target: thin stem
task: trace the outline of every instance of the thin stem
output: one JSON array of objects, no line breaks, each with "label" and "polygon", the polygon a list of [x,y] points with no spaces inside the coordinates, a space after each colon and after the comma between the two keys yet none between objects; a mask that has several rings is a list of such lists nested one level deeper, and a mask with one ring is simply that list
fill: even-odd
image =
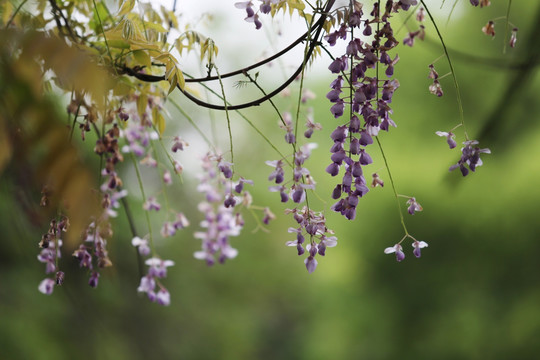
[{"label": "thin stem", "polygon": [[231,123],[229,114],[228,105],[222,79],[219,73],[219,69],[214,65],[213,64],[209,66],[211,66],[214,68],[217,74],[222,94],[222,97],[224,105],[224,109],[226,117],[228,130],[229,139],[231,156],[232,169],[233,175],[234,173],[235,166],[234,161],[233,140],[232,136]]},{"label": "thin stem", "polygon": [[452,15],[459,0],[455,0],[455,2],[454,2],[447,19],[446,25],[448,25],[449,22]]},{"label": "thin stem", "polygon": [[385,164],[386,169],[389,176],[390,181],[393,192],[396,199],[396,201],[400,218],[400,220],[406,236],[410,236],[406,227],[400,203],[398,198],[399,196],[396,190],[394,181],[388,163],[387,159],[383,150],[382,145],[380,141],[379,136],[375,136],[378,145]]},{"label": "thin stem", "polygon": [[[298,125],[299,121],[300,109],[302,94],[304,82],[305,68],[308,60],[309,46],[310,41],[312,40],[310,35],[311,31],[312,22],[308,24],[308,32],[307,42],[304,51],[304,55],[300,80],[300,84],[298,98],[296,115],[295,124],[295,145],[298,138]],[[312,20],[313,22],[313,17]],[[295,153],[296,155],[296,150]]]},{"label": "thin stem", "polygon": [[508,4],[506,16],[506,22],[504,39],[503,54],[506,54],[507,46],[508,42],[509,24],[510,26],[509,19],[510,11],[512,0],[508,0]]},{"label": "thin stem", "polygon": [[22,7],[28,0],[23,0],[25,1],[22,1],[20,5],[19,5],[15,11],[9,19],[4,29],[8,29],[8,28],[11,24],[11,23]]},{"label": "thin stem", "polygon": [[[170,208],[166,189],[167,185],[164,180],[164,173],[158,165],[157,167],[158,173],[160,177],[162,185],[162,189],[165,201],[165,205],[167,217],[168,219],[169,214],[169,210]],[[155,157],[156,163],[161,164],[159,160],[159,155],[154,144],[154,140],[150,140],[150,144]],[[154,129],[154,131],[156,131],[159,135],[159,132]],[[161,142],[161,136],[159,139],[160,139]]]},{"label": "thin stem", "polygon": [[[172,167],[175,168],[175,164],[174,163],[175,161],[164,146],[162,137],[160,136],[158,141],[163,151],[167,157]],[[182,177],[180,173],[178,173],[181,183],[183,183],[183,181]],[[156,133],[160,133],[159,132],[154,125],[153,128],[155,132],[156,130]],[[154,152],[156,152],[155,150],[154,148]]]},{"label": "thin stem", "polygon": [[74,117],[72,125],[70,130],[70,134],[69,139],[70,143],[71,143],[73,136],[75,126],[78,115],[80,110],[81,104],[79,104],[75,114]]},{"label": "thin stem", "polygon": [[210,147],[212,147],[212,143],[204,133],[195,123],[191,117],[170,97],[169,96],[168,101],[172,103],[175,108],[183,115],[194,128],[201,136],[204,140],[209,146]]},{"label": "thin stem", "polygon": [[[99,12],[97,8],[96,1],[94,0],[92,0],[97,17],[100,25],[102,34],[104,38],[105,43],[107,50],[107,52],[110,58],[111,64],[113,64],[114,63],[112,55],[108,42],[106,35],[105,37],[104,29],[101,18],[99,14]],[[116,67],[113,67],[115,72],[116,74]]]},{"label": "thin stem", "polygon": [[[285,159],[286,157],[285,155],[280,152],[278,148],[274,145],[262,131],[256,127],[254,123],[241,112],[237,110],[234,111],[243,118],[261,137],[279,154],[281,158]],[[202,83],[201,85],[207,90],[221,99],[220,95],[212,89],[207,86],[206,84]],[[287,160],[286,160],[288,164],[292,164]],[[188,75],[184,73],[185,76],[190,76]],[[230,105],[230,102],[226,104]],[[256,82],[255,85],[257,85]]]},{"label": "thin stem", "polygon": [[[144,203],[145,203],[147,199],[145,193],[141,176],[137,161],[133,153],[130,152],[130,156],[136,172],[136,176],[138,181],[139,186],[143,202]],[[156,252],[154,246],[152,231],[151,223],[150,221],[149,210],[144,210],[149,233],[150,246],[152,251],[153,255],[156,256]]]},{"label": "thin stem", "polygon": [[442,36],[436,23],[429,9],[425,4],[424,0],[419,0],[424,7],[436,31],[442,46],[450,68],[455,88],[460,117],[460,123],[464,128],[464,133],[466,140],[470,140],[467,133],[464,118],[464,114],[462,102],[458,83],[454,68],[451,59],[444,41]]},{"label": "thin stem", "polygon": [[[353,83],[347,80],[349,87],[349,98],[350,102],[349,107],[349,123],[353,116]],[[351,54],[349,57],[350,62],[349,69],[349,77],[352,81],[353,76],[354,66],[354,55]],[[354,41],[354,27],[350,26],[351,41]],[[352,14],[354,8],[353,7],[353,0],[349,1],[349,10]],[[349,131],[349,144],[352,143],[353,136],[352,131]],[[351,148],[349,146],[349,158],[352,158]],[[377,51],[377,57],[379,57],[378,50]],[[378,74],[377,77],[378,80]]]},{"label": "thin stem", "polygon": [[140,16],[143,27],[145,38],[147,42],[148,40],[148,35],[144,19],[144,13],[142,13],[140,1],[137,0],[138,7],[139,11],[139,16]]},{"label": "thin stem", "polygon": [[[120,200],[123,206],[124,211],[126,215],[131,233],[133,237],[134,238],[138,236],[137,233],[135,226],[135,222],[130,208],[128,203],[125,197],[122,197]],[[142,258],[140,253],[139,252],[137,246],[135,249],[137,256],[137,260],[139,272],[139,277],[142,277],[144,275]]]},{"label": "thin stem", "polygon": [[[263,95],[267,95],[266,91],[260,86],[256,80],[257,79],[252,78],[250,74],[246,72],[244,75],[260,90]],[[269,99],[269,102],[276,112],[281,122],[285,127],[286,125],[286,124],[281,113],[277,107],[272,99]]]}]

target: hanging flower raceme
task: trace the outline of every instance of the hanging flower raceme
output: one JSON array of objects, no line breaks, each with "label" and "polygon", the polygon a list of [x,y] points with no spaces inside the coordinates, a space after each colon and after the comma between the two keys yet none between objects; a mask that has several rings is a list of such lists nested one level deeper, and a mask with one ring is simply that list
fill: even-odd
[{"label": "hanging flower raceme", "polygon": [[241,178],[236,185],[232,182],[233,173],[231,168],[233,164],[223,160],[221,155],[208,154],[202,159],[204,172],[199,178],[198,191],[205,194],[205,200],[198,205],[198,209],[204,215],[204,219],[199,225],[206,230],[197,232],[193,235],[202,241],[202,250],[194,253],[195,258],[206,261],[208,265],[213,265],[217,259],[220,263],[224,263],[227,259],[231,259],[237,256],[238,251],[230,246],[229,241],[230,237],[239,235],[244,223],[240,214],[235,211],[235,207],[240,204],[247,206],[251,205],[251,196],[244,188],[244,184],[252,184],[251,180]]},{"label": "hanging flower raceme", "polygon": [[289,233],[296,233],[296,239],[286,242],[286,246],[295,247],[299,256],[302,256],[307,250],[307,256],[304,261],[305,266],[309,273],[314,272],[318,264],[316,255],[325,256],[327,247],[335,247],[337,244],[337,238],[333,236],[334,232],[326,227],[326,220],[323,214],[319,212],[314,212],[305,206],[301,209],[289,209],[285,213],[292,214],[298,225],[297,229],[293,227],[289,228]]},{"label": "hanging flower raceme", "polygon": [[450,167],[449,170],[452,171],[459,168],[463,176],[468,175],[469,169],[474,172],[479,165],[480,167],[483,163],[480,158],[480,154],[489,154],[491,153],[490,149],[486,148],[482,149],[476,146],[474,146],[479,144],[479,142],[475,140],[468,140],[463,142],[464,146],[461,150],[462,151],[462,155],[458,163]]},{"label": "hanging flower raceme", "polygon": [[65,273],[59,269],[59,260],[61,257],[61,248],[63,243],[60,237],[61,233],[67,231],[69,225],[69,221],[67,217],[63,216],[60,220],[53,219],[50,224],[48,232],[43,235],[39,245],[42,250],[37,257],[39,261],[45,264],[45,274],[55,274],[54,279],[46,278],[39,284],[38,289],[41,293],[48,295],[52,294],[55,285],[62,285],[64,281]]},{"label": "hanging flower raceme", "polygon": [[286,1],[287,0],[259,0],[260,3],[258,11],[254,9],[255,6],[254,1],[250,1],[238,2],[234,4],[236,8],[241,9],[245,9],[247,17],[243,20],[250,23],[254,23],[257,30],[261,28],[262,24],[259,18],[259,12],[265,14],[270,13],[272,9],[272,5],[276,5]]},{"label": "hanging flower raceme", "polygon": [[[147,274],[142,277],[137,291],[140,293],[146,293],[150,301],[158,303],[159,305],[166,306],[170,305],[170,294],[160,280],[167,276],[167,268],[174,265],[174,262],[170,260],[163,260],[157,257],[153,257],[146,260],[145,265],[149,266]],[[156,292],[156,286],[160,289]]]},{"label": "hanging flower raceme", "polygon": [[[335,45],[338,39],[346,40],[348,31],[351,35],[345,54],[331,63],[328,70],[339,75],[330,85],[331,89],[327,96],[332,104],[330,111],[336,119],[344,116],[347,105],[349,109],[346,123],[337,127],[331,134],[333,144],[330,150],[332,163],[326,167],[326,172],[333,176],[337,176],[344,170],[341,180],[334,189],[332,197],[339,201],[332,206],[332,210],[340,213],[352,221],[356,215],[356,207],[359,201],[369,190],[364,175],[364,167],[372,163],[372,159],[366,148],[373,143],[372,136],[378,135],[380,130],[388,131],[396,125],[390,117],[392,110],[390,106],[394,92],[399,88],[399,82],[395,79],[383,80],[378,77],[380,67],[385,67],[385,76],[392,77],[399,58],[397,54],[392,58],[389,53],[398,43],[394,36],[389,20],[392,6],[386,7],[381,18],[377,2],[369,16],[365,18],[361,8],[356,7],[348,12],[338,30],[330,33],[325,37],[331,47]],[[355,36],[361,32],[368,37],[374,30],[371,24],[377,24],[373,42],[369,43]],[[413,2],[401,2],[395,4],[393,11],[407,10]],[[347,75],[348,84],[344,84],[344,74]],[[420,32],[414,36],[422,36]]]}]

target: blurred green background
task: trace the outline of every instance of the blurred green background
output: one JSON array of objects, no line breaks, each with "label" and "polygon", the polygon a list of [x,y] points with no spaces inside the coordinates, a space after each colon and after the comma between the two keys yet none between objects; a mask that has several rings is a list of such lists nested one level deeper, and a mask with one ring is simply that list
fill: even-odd
[{"label": "blurred green background", "polygon": [[[465,7],[466,13],[444,27],[444,17],[439,22],[455,63],[469,135],[493,152],[483,157],[484,165],[466,178],[446,170],[459,159],[459,149],[449,150],[444,139],[433,134],[438,130],[447,131],[460,122],[455,93],[450,75],[441,81],[445,94],[441,99],[429,94],[428,65],[443,53],[431,25],[427,25],[428,40],[411,48],[398,47],[400,58],[395,74],[401,84],[393,100],[394,120],[399,126],[381,137],[399,193],[416,197],[425,211],[405,218],[411,235],[430,244],[419,259],[413,258],[411,244],[405,243],[406,259],[400,263],[382,251],[400,240],[403,234],[388,178],[377,149],[372,145],[370,172],[378,171],[387,186],[371,190],[360,202],[356,220],[350,223],[329,211],[334,180],[323,171],[329,162],[330,132],[337,126],[325,97],[332,75],[307,84],[319,97],[313,102],[315,119],[325,128],[312,139],[319,143],[307,165],[318,182],[318,194],[325,202],[313,198],[314,207],[326,211],[329,227],[336,231],[339,246],[328,250],[314,274],[309,274],[294,249],[283,245],[292,238],[285,230],[294,224],[278,203],[278,194],[266,192],[269,169],[263,162],[278,157],[241,119],[234,119],[237,172],[256,181],[251,191],[257,205],[269,205],[278,218],[269,226],[270,232],[252,232],[257,226],[248,213],[243,234],[231,240],[240,255],[223,266],[208,267],[191,256],[201,245],[190,235],[199,228],[195,207],[200,197],[192,190],[198,169],[187,169],[183,184],[172,189],[169,200],[189,216],[193,225],[171,239],[158,241],[158,252],[176,262],[165,281],[173,299],[170,307],[162,308],[135,293],[140,280],[135,251],[130,244],[131,236],[123,213],[115,221],[115,235],[108,245],[114,266],[102,272],[98,289],[87,287],[87,276],[67,253],[61,262],[67,281],[50,296],[41,295],[36,289],[44,274],[44,265],[37,261],[38,243],[48,224],[32,225],[21,208],[19,193],[24,190],[5,172],[0,180],[0,226],[3,230],[0,257],[0,359],[300,359],[534,359],[540,351],[540,148],[539,144],[540,84],[538,73],[540,6],[536,1],[513,2],[511,20],[519,29],[517,47],[502,54],[504,21],[498,22],[496,39],[487,38],[479,29],[490,19],[505,15],[507,3],[496,3],[484,9]],[[288,152],[269,104],[246,112],[283,152]],[[182,156],[197,159],[197,135],[183,136],[192,144]],[[435,63],[440,76],[449,70],[444,58]],[[193,134],[188,123],[178,127],[180,133]],[[209,119],[208,113],[195,110],[193,118]],[[137,193],[135,182],[127,179],[127,188]],[[223,114],[215,114],[219,129],[223,124]],[[137,224],[143,234],[145,226],[139,215]],[[279,100],[280,108],[287,108],[288,100]],[[458,141],[463,141],[462,133],[457,129]],[[141,207],[135,198],[131,208]],[[177,101],[185,105],[185,100],[175,95]],[[171,107],[171,116],[181,118]]]}]

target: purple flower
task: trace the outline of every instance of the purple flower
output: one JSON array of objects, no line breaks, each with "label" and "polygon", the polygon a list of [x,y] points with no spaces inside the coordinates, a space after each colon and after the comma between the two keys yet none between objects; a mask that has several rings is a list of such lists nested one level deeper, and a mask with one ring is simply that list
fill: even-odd
[{"label": "purple flower", "polygon": [[419,249],[423,248],[428,247],[428,244],[426,242],[422,241],[417,241],[415,240],[412,245],[414,249],[413,252],[414,255],[418,258],[422,257],[421,256],[421,250]]},{"label": "purple flower", "polygon": [[414,197],[412,197],[407,201],[407,205],[409,205],[408,209],[408,213],[412,215],[414,215],[414,213],[418,211],[418,212],[423,210],[422,206],[418,203]]},{"label": "purple flower", "polygon": [[158,292],[156,295],[156,301],[159,305],[166,306],[170,305],[170,294],[166,289],[162,287]]},{"label": "purple flower", "polygon": [[98,286],[99,277],[100,275],[98,272],[94,271],[93,271],[90,278],[88,283],[90,287],[95,288]]},{"label": "purple flower", "polygon": [[153,210],[158,211],[160,210],[161,206],[156,200],[155,197],[151,197],[153,196],[149,197],[143,205],[143,209],[149,211]]},{"label": "purple flower", "polygon": [[172,223],[167,221],[165,222],[164,222],[160,231],[160,233],[164,238],[167,237],[174,236],[176,233],[176,229],[172,224]]},{"label": "purple flower", "polygon": [[401,262],[405,257],[402,247],[400,244],[397,244],[392,247],[387,247],[384,251],[385,254],[395,253],[396,255],[396,260],[399,262]]},{"label": "purple flower", "polygon": [[517,34],[518,28],[513,28],[509,42],[509,46],[512,48],[514,48],[517,40]]},{"label": "purple flower", "polygon": [[451,166],[449,170],[452,171],[459,167],[461,171],[463,176],[466,176],[469,172],[465,165],[468,165],[470,170],[474,172],[479,165],[480,167],[483,163],[480,158],[480,154],[484,153],[489,154],[492,152],[487,148],[481,149],[475,146],[479,142],[475,140],[468,140],[463,143],[465,146],[461,149],[462,155],[460,159],[457,164]]},{"label": "purple flower", "polygon": [[265,162],[266,164],[275,168],[275,170],[269,175],[268,180],[270,181],[275,179],[275,183],[278,184],[282,183],[284,179],[284,175],[283,164],[282,160],[276,160],[274,161],[267,161]]},{"label": "purple flower", "polygon": [[163,176],[163,181],[166,185],[170,185],[172,184],[172,180],[171,173],[167,170],[165,170]]},{"label": "purple flower", "polygon": [[368,165],[372,163],[373,162],[372,159],[368,153],[363,149],[361,149],[360,152],[360,156],[359,161],[361,165]]},{"label": "purple flower", "polygon": [[232,176],[233,175],[231,167],[229,167],[233,165],[232,163],[221,160],[218,164],[218,168],[223,174],[225,178],[230,179]]},{"label": "purple flower", "polygon": [[339,126],[332,132],[331,137],[334,142],[344,142],[347,137],[348,133],[348,129],[346,125],[342,125],[344,126]]},{"label": "purple flower", "polygon": [[157,161],[149,154],[147,154],[140,162],[141,165],[144,165],[152,168],[156,168],[157,166]]},{"label": "purple flower", "polygon": [[348,60],[347,56],[343,56],[339,58],[337,58],[329,65],[328,69],[333,73],[339,73],[348,69]]},{"label": "purple flower", "polygon": [[450,148],[451,149],[455,148],[457,145],[456,141],[454,140],[455,136],[452,132],[447,132],[437,131],[436,134],[437,135],[441,137],[445,137],[447,138],[447,142]]},{"label": "purple flower", "polygon": [[333,114],[335,118],[337,118],[343,115],[345,105],[343,101],[344,100],[339,99],[330,109],[331,113]]},{"label": "purple flower", "polygon": [[335,247],[337,244],[337,238],[334,236],[326,238],[324,235],[318,245],[318,252],[321,256],[325,256],[325,252],[327,247]]},{"label": "purple flower", "polygon": [[329,101],[335,103],[333,102],[337,102],[340,98],[340,95],[342,91],[341,89],[334,89],[329,92],[328,92],[326,96]]},{"label": "purple flower", "polygon": [[137,290],[139,292],[144,292],[146,293],[153,292],[156,285],[155,281],[153,277],[149,275],[146,275],[141,278],[140,284]]},{"label": "purple flower", "polygon": [[[276,218],[274,214],[272,213],[268,207],[265,207],[263,211],[264,215],[262,222],[267,225],[268,225],[270,221]],[[283,196],[282,198],[282,202],[286,202],[287,201],[283,201]],[[288,200],[288,197],[287,198]],[[243,223],[242,224],[243,226]]]},{"label": "purple flower", "polygon": [[231,194],[229,194],[226,198],[224,202],[224,206],[227,208],[234,207],[236,205],[236,201],[234,196]]},{"label": "purple flower", "polygon": [[429,92],[439,97],[443,96],[443,91],[441,86],[438,80],[436,79],[435,79],[432,85],[429,86]]},{"label": "purple flower", "polygon": [[77,258],[79,262],[80,267],[86,267],[90,269],[92,269],[92,257],[90,253],[88,252],[87,247],[83,244],[79,245],[79,249],[74,251],[73,256]]},{"label": "purple flower", "polygon": [[280,192],[280,196],[281,202],[285,203],[286,202],[289,200],[289,197],[287,193],[286,192],[287,188],[284,186],[271,186],[270,188],[269,186],[269,191],[274,192]]},{"label": "purple flower", "polygon": [[316,259],[312,256],[310,256],[304,260],[305,265],[307,270],[308,270],[308,273],[312,273],[314,272],[316,268],[318,263]]},{"label": "purple flower", "polygon": [[46,264],[46,274],[52,273],[56,271],[56,259],[61,257],[60,247],[62,246],[62,240],[57,239],[58,249],[55,249],[55,243],[52,241],[49,242],[47,248],[43,248],[40,253],[37,257],[39,261]]},{"label": "purple flower", "polygon": [[55,281],[55,280],[48,278],[46,278],[39,284],[38,289],[41,293],[48,295],[51,295],[54,289]]},{"label": "purple flower", "polygon": [[378,173],[374,173],[373,175],[372,173],[372,181],[371,186],[374,188],[378,186],[383,187],[384,187],[384,181],[379,177]]},{"label": "purple flower", "polygon": [[243,190],[244,183],[246,183],[252,185],[253,185],[253,181],[251,180],[243,179],[245,178],[241,177],[240,178],[237,185],[236,184],[234,188],[237,193],[240,194]]},{"label": "purple flower", "polygon": [[183,140],[178,136],[175,136],[173,140],[174,142],[170,150],[176,153],[178,150],[182,151],[185,149],[183,148],[189,145],[189,144]]},{"label": "purple flower", "polygon": [[134,237],[132,240],[132,244],[133,246],[138,248],[138,253],[144,256],[148,256],[150,253],[150,247],[148,246],[148,242],[146,239],[142,239],[139,237]]},{"label": "purple flower", "polygon": [[148,275],[151,276],[161,278],[165,278],[167,274],[167,267],[173,266],[174,262],[171,260],[163,260],[159,258],[155,257],[148,259],[144,263],[150,267],[148,271]]},{"label": "purple flower", "polygon": [[173,224],[172,222],[173,227],[177,230],[182,229],[190,225],[188,220],[183,213],[177,213],[176,218],[176,220]]},{"label": "purple flower", "polygon": [[434,68],[434,66],[435,65],[431,64],[429,66],[430,71],[428,77],[435,80],[436,78],[437,80],[439,76],[437,72]]}]

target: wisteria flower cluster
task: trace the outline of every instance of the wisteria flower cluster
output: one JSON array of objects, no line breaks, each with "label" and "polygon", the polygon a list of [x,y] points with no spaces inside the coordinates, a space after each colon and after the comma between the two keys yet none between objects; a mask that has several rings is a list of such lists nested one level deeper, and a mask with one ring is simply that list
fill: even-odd
[{"label": "wisteria flower cluster", "polygon": [[[332,176],[337,176],[344,167],[344,172],[341,182],[336,185],[332,197],[338,200],[331,209],[340,213],[350,220],[354,220],[359,199],[369,191],[364,174],[364,167],[372,163],[372,159],[366,150],[367,146],[373,144],[373,136],[377,136],[380,130],[388,131],[390,127],[396,125],[390,117],[392,97],[399,84],[396,79],[384,80],[380,78],[379,67],[386,67],[385,76],[391,78],[394,73],[394,65],[400,60],[396,54],[393,60],[389,53],[398,43],[394,36],[390,21],[391,11],[407,10],[412,2],[395,2],[389,1],[381,17],[378,3],[374,4],[372,11],[366,19],[360,5],[346,11],[338,30],[328,34],[325,38],[331,47],[339,40],[346,40],[350,36],[345,54],[335,59],[329,66],[330,71],[338,75],[330,85],[331,90],[326,96],[333,104],[330,110],[336,119],[346,116],[347,122],[337,127],[331,135],[333,145],[330,150],[332,163],[325,170]],[[371,42],[365,41],[367,36],[374,36]],[[346,105],[350,111],[345,115]]]},{"label": "wisteria flower cluster", "polygon": [[460,150],[462,151],[462,155],[458,163],[450,167],[450,171],[454,170],[459,168],[463,176],[468,175],[469,169],[474,172],[479,165],[480,167],[483,163],[479,155],[483,153],[488,154],[492,152],[487,148],[480,148],[476,146],[480,143],[475,140],[469,140],[464,142],[464,147]]},{"label": "wisteria flower cluster", "polygon": [[249,1],[239,2],[235,3],[235,7],[239,9],[245,9],[246,15],[245,21],[250,23],[254,23],[257,30],[261,28],[262,24],[259,18],[259,13],[266,14],[270,13],[272,9],[272,5],[276,5],[285,1],[286,0],[259,0],[259,6],[258,10],[254,10],[254,5],[253,1]]},{"label": "wisteria flower cluster", "polygon": [[[401,242],[391,247],[387,247],[384,251],[385,254],[388,254],[395,253],[397,262],[401,262],[405,258],[405,254],[402,247]],[[414,248],[413,253],[415,257],[420,258],[421,256],[421,249],[429,246],[428,245],[427,243],[423,241],[419,241],[415,239],[413,239],[412,247]]]},{"label": "wisteria flower cluster", "polygon": [[194,253],[195,258],[206,261],[209,266],[213,265],[217,259],[222,264],[228,259],[234,259],[237,255],[238,251],[230,245],[230,237],[238,236],[244,225],[244,221],[240,212],[235,211],[236,205],[250,206],[252,201],[251,196],[248,191],[244,189],[244,184],[254,184],[251,180],[241,178],[234,184],[232,180],[233,174],[232,163],[225,161],[221,155],[207,154],[202,160],[204,173],[200,176],[197,190],[205,195],[205,200],[199,204],[198,209],[204,215],[204,219],[199,225],[206,230],[195,232],[194,236],[202,241],[202,250]]},{"label": "wisteria flower cluster", "polygon": [[[286,242],[286,246],[296,247],[299,256],[303,255],[307,249],[308,255],[304,261],[307,271],[310,273],[314,272],[318,264],[315,255],[326,256],[326,248],[337,246],[337,237],[333,236],[334,232],[326,227],[326,220],[324,216],[321,212],[314,212],[305,206],[301,209],[295,208],[291,210],[287,210],[286,213],[293,214],[295,220],[298,224],[297,228],[291,227],[287,232],[296,234],[296,239],[291,241]],[[306,236],[308,240],[306,241]]]},{"label": "wisteria flower cluster", "polygon": [[41,251],[37,258],[41,262],[45,264],[45,273],[50,274],[54,273],[54,278],[46,278],[39,283],[38,290],[42,293],[48,295],[52,294],[55,285],[62,285],[64,281],[65,273],[59,269],[59,260],[61,257],[61,248],[63,243],[60,238],[61,234],[69,229],[69,219],[64,216],[59,220],[53,219],[50,224],[49,230],[43,235],[39,245],[42,250]]},{"label": "wisteria flower cluster", "polygon": [[[140,293],[146,293],[150,301],[158,303],[159,305],[166,306],[170,305],[170,294],[160,280],[167,276],[167,268],[174,265],[173,260],[163,260],[157,257],[153,257],[146,260],[145,263],[148,267],[147,274],[142,277],[137,291]],[[146,245],[140,238],[134,238],[131,242],[136,246],[138,246],[140,254],[142,245],[144,250]],[[156,286],[160,289],[156,292]],[[146,250],[142,251],[146,253]]]},{"label": "wisteria flower cluster", "polygon": [[106,239],[112,237],[112,228],[105,215],[104,217],[95,222],[90,223],[83,236],[83,242],[78,249],[73,252],[73,256],[79,261],[79,267],[88,269],[90,276],[88,283],[92,288],[97,288],[100,275],[99,270],[113,265],[109,258],[107,248],[106,250],[107,243]]}]

